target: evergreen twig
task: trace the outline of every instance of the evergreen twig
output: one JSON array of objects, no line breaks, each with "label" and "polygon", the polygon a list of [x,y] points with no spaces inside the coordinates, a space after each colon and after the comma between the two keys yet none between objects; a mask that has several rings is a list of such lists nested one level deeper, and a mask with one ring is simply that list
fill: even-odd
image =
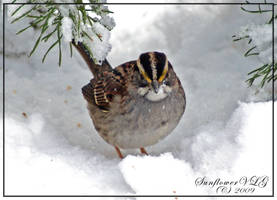
[{"label": "evergreen twig", "polygon": [[60,23],[57,28],[57,35],[58,39],[59,53],[59,66],[61,66],[62,53],[61,48],[61,39],[63,35],[60,33],[60,25],[61,27]]},{"label": "evergreen twig", "polygon": [[[245,81],[248,83],[249,87],[252,86],[255,81],[259,78],[261,78],[260,84],[259,84],[261,88],[267,83],[271,81],[276,81],[277,79],[277,63],[275,60],[275,63],[271,62],[272,63],[267,63],[248,73],[249,77],[250,75],[251,77]],[[245,12],[253,14],[260,14],[269,12],[273,11],[268,9],[262,9],[259,3],[258,8],[259,9],[253,10],[249,10],[241,6],[241,9]],[[253,40],[247,33],[248,29],[245,30],[245,35],[243,36],[232,35],[234,43],[235,42],[243,40],[248,39],[248,46],[252,41]],[[256,56],[260,54],[256,45],[255,46],[249,47],[249,48],[244,54],[245,57],[252,56]],[[272,14],[269,20],[264,24],[271,24],[273,23],[273,19],[277,19],[277,13],[275,16]],[[245,2],[249,4],[249,5],[252,4],[247,1]],[[254,53],[253,50],[257,50]],[[265,0],[265,4],[266,2],[266,0]]]},{"label": "evergreen twig", "polygon": [[[65,7],[61,8],[61,5],[53,4],[55,1],[53,0],[44,0],[45,5],[41,5],[35,4],[31,5],[21,4],[12,12],[11,16],[15,18],[10,23],[15,23],[25,18],[31,19],[29,25],[20,30],[15,33],[20,34],[29,29],[32,28],[40,30],[40,33],[33,46],[28,56],[32,56],[41,42],[48,42],[50,38],[55,38],[54,43],[52,43],[43,56],[42,62],[44,62],[48,54],[54,47],[58,45],[59,58],[58,59],[59,66],[61,66],[62,58],[62,43],[61,39],[63,38],[62,29],[62,20],[65,18],[64,13],[65,9],[68,9],[69,14],[65,16],[72,20],[72,34],[75,41],[83,40],[81,39],[90,35],[86,32],[88,28],[92,27],[94,23],[99,22],[99,19],[93,19],[90,15],[90,13],[94,13],[101,18],[110,12],[107,7],[100,4],[95,4],[101,0],[88,0],[92,4],[88,6],[82,4],[84,0],[75,0],[76,5],[69,7]],[[34,3],[38,2],[38,0],[26,0],[26,2]],[[19,11],[28,6],[28,9],[20,14]],[[72,45],[69,41],[70,47],[70,55],[72,58]],[[48,23],[50,18],[52,17],[51,24]],[[17,0],[13,0],[12,4],[13,3],[17,3]],[[85,9],[90,6],[90,9]],[[87,49],[90,50],[90,49],[87,45]],[[109,31],[112,29],[106,29]],[[100,36],[95,33],[98,37]],[[63,9],[63,12],[60,10]]]}]

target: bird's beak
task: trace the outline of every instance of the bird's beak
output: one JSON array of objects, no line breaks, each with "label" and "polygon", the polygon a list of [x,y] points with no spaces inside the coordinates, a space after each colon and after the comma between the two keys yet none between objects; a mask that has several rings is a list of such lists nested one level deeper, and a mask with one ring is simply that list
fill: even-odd
[{"label": "bird's beak", "polygon": [[154,82],[153,80],[151,84],[156,94],[157,92],[158,94],[159,88],[159,84],[157,80],[154,80]]}]

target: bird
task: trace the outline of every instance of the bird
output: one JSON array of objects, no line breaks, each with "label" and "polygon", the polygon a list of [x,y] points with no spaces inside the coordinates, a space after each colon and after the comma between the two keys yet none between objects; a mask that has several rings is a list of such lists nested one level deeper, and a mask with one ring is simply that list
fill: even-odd
[{"label": "bird", "polygon": [[84,98],[87,102],[88,111],[97,132],[106,142],[114,147],[119,157],[124,158],[121,149],[139,149],[142,154],[148,155],[145,147],[153,145],[157,143],[162,139],[169,135],[178,124],[185,111],[186,103],[186,98],[184,90],[180,81],[167,57],[164,53],[156,51],[146,52],[139,55],[138,59],[124,63],[114,68],[105,59],[101,65],[96,65],[86,48],[81,42],[74,46],[77,48],[87,63],[94,76],[89,83],[82,87],[82,93]]}]

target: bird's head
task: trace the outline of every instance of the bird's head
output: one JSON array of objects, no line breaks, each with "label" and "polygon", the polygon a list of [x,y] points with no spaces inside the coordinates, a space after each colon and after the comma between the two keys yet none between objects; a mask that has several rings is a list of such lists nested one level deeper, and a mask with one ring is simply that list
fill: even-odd
[{"label": "bird's head", "polygon": [[166,81],[168,74],[169,70],[169,66],[167,58],[165,54],[160,52],[148,52],[140,55],[138,60],[137,61],[137,65],[140,73],[143,78],[147,82],[147,86],[139,88],[139,92],[142,96],[146,96],[147,99],[151,101],[158,101],[163,99],[168,96],[169,92],[170,94],[171,89],[167,84],[166,86]]}]

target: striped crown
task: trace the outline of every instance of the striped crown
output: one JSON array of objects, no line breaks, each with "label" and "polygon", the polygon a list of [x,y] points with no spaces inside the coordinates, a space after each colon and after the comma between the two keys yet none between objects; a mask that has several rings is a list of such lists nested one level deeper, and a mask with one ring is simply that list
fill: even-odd
[{"label": "striped crown", "polygon": [[165,54],[160,52],[148,52],[140,55],[138,60],[137,61],[137,65],[142,76],[146,79],[148,83],[150,83],[155,80],[159,82],[162,82],[165,78],[167,74],[168,70],[168,62],[167,58]]}]

